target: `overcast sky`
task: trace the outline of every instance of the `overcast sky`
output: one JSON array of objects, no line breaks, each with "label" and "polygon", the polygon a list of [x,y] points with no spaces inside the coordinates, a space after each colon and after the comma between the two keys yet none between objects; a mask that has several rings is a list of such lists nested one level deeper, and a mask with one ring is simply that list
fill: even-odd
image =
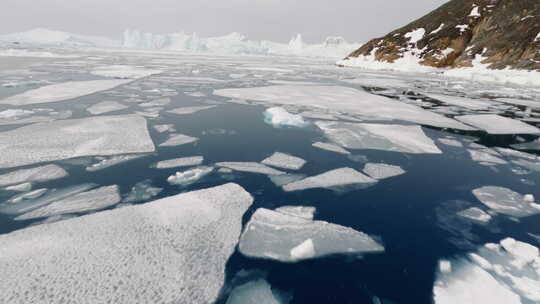
[{"label": "overcast sky", "polygon": [[445,0],[247,0],[50,0],[1,0],[0,21],[0,33],[18,32],[40,27],[77,33],[99,35],[120,38],[123,30],[127,28],[134,28],[156,33],[166,33],[182,31],[195,32],[204,37],[222,35],[235,31],[243,33],[253,40],[262,40],[287,41],[296,33],[302,33],[305,41],[311,42],[320,41],[329,36],[342,36],[350,41],[363,42],[382,35],[421,16],[448,1]]}]

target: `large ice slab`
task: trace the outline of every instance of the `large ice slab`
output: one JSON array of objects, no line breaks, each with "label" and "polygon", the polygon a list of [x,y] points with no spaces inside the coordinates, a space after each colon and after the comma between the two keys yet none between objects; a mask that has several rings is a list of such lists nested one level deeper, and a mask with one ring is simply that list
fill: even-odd
[{"label": "large ice slab", "polygon": [[357,254],[376,253],[384,251],[384,247],[368,235],[350,228],[322,221],[316,221],[266,209],[260,208],[253,215],[245,228],[240,241],[239,249],[242,254],[250,257],[272,259],[287,262],[293,262],[335,254]]},{"label": "large ice slab", "polygon": [[28,169],[22,169],[14,171],[1,175],[0,176],[0,187],[13,185],[18,184],[37,182],[43,182],[62,178],[68,176],[68,172],[67,172],[62,168],[57,165],[52,164]]},{"label": "large ice slab", "polygon": [[159,147],[173,147],[196,142],[200,139],[197,138],[182,134],[171,134],[167,140],[159,145]]},{"label": "large ice slab", "polygon": [[372,149],[397,152],[421,154],[421,153],[438,154],[442,153],[441,151],[429,137],[427,137],[420,126],[412,126],[388,124],[344,123],[340,122],[317,121],[316,124],[325,134],[331,140],[348,149]]},{"label": "large ice slab", "polygon": [[146,119],[136,115],[121,115],[119,116],[103,116],[69,120],[65,120],[36,124],[0,133],[0,168],[14,167],[42,162],[87,156],[99,155],[103,156],[134,153],[154,152],[155,148],[147,128]]},{"label": "large ice slab", "polygon": [[275,152],[275,153],[261,162],[263,164],[275,167],[292,170],[298,170],[302,168],[306,162],[304,159],[298,157],[283,153],[279,152]]},{"label": "large ice slab", "polygon": [[214,169],[213,167],[201,166],[196,168],[184,171],[178,172],[174,175],[170,176],[167,180],[170,184],[186,186],[194,183],[198,181],[208,174],[212,173]]},{"label": "large ice slab", "polygon": [[223,89],[213,91],[215,95],[238,99],[244,99],[262,101],[272,104],[302,106],[327,110],[339,111],[344,113],[361,115],[384,120],[401,120],[439,127],[466,130],[475,129],[445,116],[428,111],[416,106],[407,104],[388,98],[372,94],[362,90],[339,86],[311,86],[275,85],[266,87]]},{"label": "large ice slab", "polygon": [[401,175],[406,172],[400,167],[387,164],[379,163],[369,163],[364,166],[363,172],[375,179],[379,180],[388,178]]},{"label": "large ice slab", "polygon": [[26,105],[56,102],[67,100],[99,92],[108,90],[129,82],[133,80],[91,80],[89,81],[73,81],[50,85],[28,91],[18,95],[13,96],[0,100],[0,104],[4,104],[20,106]]},{"label": "large ice slab", "polygon": [[496,212],[517,217],[524,217],[537,214],[540,214],[540,204],[534,203],[534,197],[532,202],[527,195],[523,195],[503,187],[491,186],[485,186],[473,190],[473,195],[481,202]]},{"label": "large ice slab", "polygon": [[114,205],[121,201],[121,199],[118,186],[114,185],[99,188],[71,196],[54,202],[50,204],[19,216],[14,219],[16,220],[25,220],[70,214],[101,210]]},{"label": "large ice slab", "polygon": [[191,157],[186,157],[167,160],[157,162],[155,166],[158,169],[167,169],[171,168],[182,167],[197,166],[202,164],[204,160],[204,156],[195,156]]},{"label": "large ice slab", "polygon": [[285,174],[285,172],[274,169],[262,164],[254,162],[220,162],[215,164],[215,166],[228,168],[236,171],[254,173],[269,175],[278,175]]},{"label": "large ice slab", "polygon": [[179,115],[193,114],[198,112],[216,107],[217,106],[193,106],[191,107],[185,107],[177,108],[166,112]]},{"label": "large ice slab", "polygon": [[254,200],[243,188],[235,184],[227,184],[218,187],[181,194],[141,205],[127,207],[25,229],[0,236],[0,269],[2,276],[0,283],[0,293],[5,301],[14,304],[40,304],[59,303],[66,299],[79,303],[211,303],[216,301],[224,281],[226,262],[235,249],[241,230],[241,222],[243,214]]},{"label": "large ice slab", "polygon": [[314,176],[294,182],[282,186],[283,190],[289,192],[294,191],[298,191],[316,188],[328,188],[358,185],[363,185],[376,183],[378,181],[351,168],[341,168],[333,170]]},{"label": "large ice slab", "polygon": [[467,115],[454,117],[458,120],[483,130],[490,134],[540,134],[540,129],[533,126],[520,121],[493,114],[482,114],[478,115]]}]

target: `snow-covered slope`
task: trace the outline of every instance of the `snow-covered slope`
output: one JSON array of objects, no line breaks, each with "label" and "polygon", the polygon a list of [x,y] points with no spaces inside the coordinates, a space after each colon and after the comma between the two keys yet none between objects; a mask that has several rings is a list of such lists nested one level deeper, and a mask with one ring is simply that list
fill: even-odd
[{"label": "snow-covered slope", "polygon": [[96,36],[87,36],[52,30],[38,28],[25,32],[8,34],[4,35],[0,35],[0,43],[16,43],[34,45],[53,46],[98,47],[120,47],[120,42],[109,38]]}]

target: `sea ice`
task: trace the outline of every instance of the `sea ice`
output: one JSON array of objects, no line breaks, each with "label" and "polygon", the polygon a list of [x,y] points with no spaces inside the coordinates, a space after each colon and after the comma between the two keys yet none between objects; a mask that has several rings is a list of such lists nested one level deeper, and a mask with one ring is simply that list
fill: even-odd
[{"label": "sea ice", "polygon": [[123,110],[128,108],[128,107],[120,103],[113,101],[104,101],[99,103],[98,103],[91,106],[86,109],[88,112],[94,115],[98,115],[111,112]]},{"label": "sea ice", "polygon": [[297,191],[315,188],[329,188],[353,185],[363,185],[376,183],[377,181],[351,168],[341,168],[326,172],[316,176],[314,176],[282,186],[283,190],[288,192]]},{"label": "sea ice", "polygon": [[295,262],[306,259],[320,257],[335,254],[354,254],[377,253],[384,251],[384,247],[368,235],[350,228],[322,221],[315,221],[261,208],[255,211],[245,228],[240,240],[239,251],[243,254],[250,257],[272,259],[284,262]]},{"label": "sea ice", "polygon": [[468,98],[456,96],[453,96],[428,93],[430,94],[422,94],[432,99],[438,100],[447,104],[458,106],[468,109],[473,110],[483,110],[487,109],[492,106],[497,105],[497,103],[493,102],[482,101],[477,99]]},{"label": "sea ice", "polygon": [[104,77],[126,79],[136,79],[145,77],[156,74],[162,73],[162,70],[149,69],[141,67],[121,65],[109,65],[107,66],[99,67],[94,69],[90,72],[91,74]]},{"label": "sea ice", "polygon": [[406,172],[400,167],[381,163],[369,163],[364,166],[363,172],[375,179],[379,180],[388,178],[401,175]]},{"label": "sea ice", "polygon": [[179,115],[193,114],[198,112],[216,107],[217,106],[194,106],[192,107],[185,107],[177,108],[166,112]]},{"label": "sea ice", "polygon": [[158,162],[155,166],[158,169],[166,169],[180,167],[197,166],[202,164],[204,160],[203,156],[195,156],[191,157],[187,157],[167,160],[166,160]]},{"label": "sea ice", "polygon": [[35,226],[0,236],[0,271],[2,275],[0,282],[0,293],[7,302],[14,304],[38,304],[59,303],[68,298],[77,303],[211,303],[216,301],[224,282],[226,263],[235,249],[241,231],[243,214],[253,202],[253,198],[242,188],[235,184],[227,184],[218,187],[176,195],[145,204],[116,209],[45,225]]},{"label": "sea ice", "polygon": [[153,187],[150,180],[144,180],[146,181],[139,182],[134,185],[131,190],[127,197],[123,201],[123,203],[132,203],[137,202],[146,201],[162,192],[163,188]]},{"label": "sea ice", "polygon": [[187,136],[189,135],[177,134],[171,134],[167,140],[159,145],[159,147],[169,147],[178,146],[191,143],[197,142],[199,139],[195,137]]},{"label": "sea ice", "polygon": [[258,279],[258,280],[250,282],[244,284],[234,288],[230,294],[226,304],[287,304],[288,302],[284,301],[278,297],[273,294],[271,287],[266,280],[262,279]]},{"label": "sea ice", "polygon": [[198,181],[215,170],[213,167],[201,166],[196,168],[181,172],[176,172],[176,174],[169,177],[167,180],[170,184],[186,186],[194,183]]},{"label": "sea ice", "polygon": [[68,214],[95,211],[107,208],[116,204],[121,201],[121,199],[118,186],[114,185],[99,188],[85,192],[80,193],[54,202],[50,204],[21,215],[15,218],[15,220],[25,220],[63,215]]},{"label": "sea ice", "polygon": [[9,131],[0,133],[0,153],[2,157],[0,161],[0,168],[16,167],[35,163],[88,156],[99,155],[103,156],[123,154],[152,152],[156,149],[149,135],[145,118],[134,115],[121,115],[119,116],[99,116],[80,119],[64,120],[30,125]]},{"label": "sea ice", "polygon": [[479,150],[468,150],[469,153],[472,159],[473,160],[477,162],[484,162],[496,164],[507,164],[507,161],[499,157],[498,153],[492,150],[488,149],[483,149]]},{"label": "sea ice", "polygon": [[273,155],[263,160],[261,163],[267,165],[280,168],[292,170],[299,170],[303,167],[306,162],[305,160],[298,157],[279,152],[275,152]]},{"label": "sea ice", "polygon": [[276,213],[277,212],[306,219],[309,220],[313,220],[316,212],[316,208],[314,207],[300,206],[285,206],[275,209]]},{"label": "sea ice", "polygon": [[120,164],[133,160],[148,156],[148,154],[136,154],[132,155],[123,155],[108,157],[109,158],[103,157],[97,157],[98,161],[97,163],[92,164],[87,167],[86,168],[87,171],[92,172],[104,169]]},{"label": "sea ice", "polygon": [[254,162],[220,162],[215,165],[219,167],[225,167],[236,171],[254,173],[269,175],[280,175],[285,174],[285,172],[274,169],[262,164]]},{"label": "sea ice", "polygon": [[3,190],[7,191],[24,192],[30,191],[32,188],[32,184],[27,182],[25,183],[19,184],[6,187],[1,190]]},{"label": "sea ice", "polygon": [[540,134],[540,129],[533,126],[520,121],[493,114],[482,114],[478,115],[467,115],[454,117],[458,120],[483,130],[490,134]]},{"label": "sea ice", "polygon": [[337,145],[331,144],[330,143],[316,142],[317,143],[313,143],[312,146],[317,148],[329,151],[334,152],[341,154],[350,155],[351,153],[343,148]]},{"label": "sea ice", "polygon": [[472,207],[462,211],[457,214],[461,216],[483,224],[488,223],[492,218],[492,216],[483,211],[483,210],[476,207]]},{"label": "sea ice", "polygon": [[491,186],[485,186],[472,190],[473,194],[478,200],[491,209],[496,212],[516,217],[526,217],[540,213],[540,204],[539,204],[525,200],[524,196],[509,189],[501,187]]},{"label": "sea ice", "polygon": [[31,90],[18,95],[13,96],[0,100],[0,104],[3,104],[19,106],[44,103],[57,102],[72,99],[83,96],[92,94],[103,91],[109,90],[132,81],[133,80],[91,80],[89,81],[73,81],[50,85]]},{"label": "sea ice", "polygon": [[372,149],[397,152],[421,154],[423,153],[438,154],[442,153],[432,140],[424,134],[421,126],[414,126],[378,124],[350,123],[336,122],[319,121],[315,123],[325,134],[332,141],[348,149]]},{"label": "sea ice", "polygon": [[287,112],[284,108],[278,107],[274,107],[267,109],[264,113],[264,121],[269,124],[275,127],[306,127],[307,123],[301,115],[297,115]]},{"label": "sea ice", "polygon": [[68,172],[67,172],[62,168],[54,164],[27,169],[22,169],[14,171],[1,175],[0,176],[0,187],[26,183],[43,182],[62,178],[68,176]]},{"label": "sea ice", "polygon": [[171,132],[176,132],[175,126],[172,124],[163,124],[159,125],[155,125],[154,128],[158,133]]}]

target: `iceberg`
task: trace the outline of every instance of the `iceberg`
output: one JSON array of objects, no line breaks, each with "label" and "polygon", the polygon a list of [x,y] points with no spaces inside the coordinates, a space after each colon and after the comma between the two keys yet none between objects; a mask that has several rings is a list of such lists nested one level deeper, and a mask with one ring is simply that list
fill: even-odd
[{"label": "iceberg", "polygon": [[0,99],[0,104],[19,106],[57,102],[68,100],[100,92],[109,90],[127,83],[134,80],[118,80],[99,80],[77,81],[72,81],[44,86],[39,88],[30,90],[20,94],[2,99]]},{"label": "iceberg", "polygon": [[175,126],[172,124],[163,124],[159,125],[155,125],[154,128],[158,133],[171,132],[176,132]]},{"label": "iceberg", "polygon": [[120,46],[120,41],[113,40],[105,37],[81,35],[64,32],[40,28],[36,28],[25,32],[0,35],[0,42],[11,43],[19,43],[32,45],[47,46],[81,47],[92,47],[115,48]]},{"label": "iceberg", "polygon": [[486,186],[472,190],[472,193],[479,201],[494,211],[503,214],[515,217],[525,217],[537,214],[540,214],[540,204],[531,201],[525,196],[503,187],[491,186]]},{"label": "iceberg", "polygon": [[[254,200],[242,187],[235,184],[226,184],[217,187],[176,195],[141,205],[126,207],[24,229],[0,236],[0,270],[2,274],[0,289],[3,298],[14,304],[32,303],[37,304],[58,303],[68,298],[78,303],[155,303],[212,303],[216,301],[224,283],[226,263],[234,251],[242,229],[242,217]],[[57,264],[50,261],[62,261]]]},{"label": "iceberg", "polygon": [[306,162],[305,160],[298,157],[279,152],[275,152],[275,153],[261,162],[262,164],[271,166],[284,169],[293,170],[299,170],[303,167]]},{"label": "iceberg", "polygon": [[381,164],[375,163],[367,163],[362,171],[371,177],[378,180],[384,179],[404,174],[405,172],[401,167],[380,163]]},{"label": "iceberg", "polygon": [[182,134],[171,134],[167,140],[159,145],[159,147],[173,147],[196,142],[200,139],[197,138]]},{"label": "iceberg", "polygon": [[208,174],[212,173],[214,169],[213,167],[202,166],[196,168],[181,172],[176,172],[176,174],[169,177],[167,180],[170,184],[176,185],[180,185],[185,186],[190,185],[198,181]]},{"label": "iceberg", "polygon": [[236,171],[254,173],[269,175],[280,175],[285,174],[285,172],[274,169],[262,164],[254,162],[220,162],[215,164],[215,166],[228,168]]},{"label": "iceberg", "polygon": [[182,167],[197,166],[202,164],[204,160],[204,156],[195,156],[191,157],[186,157],[167,160],[161,161],[155,164],[155,168],[160,169],[167,169],[171,168]]},{"label": "iceberg", "polygon": [[520,121],[493,114],[481,114],[479,115],[469,115],[459,116],[455,117],[455,119],[478,128],[485,131],[490,134],[500,135],[509,134],[540,134],[540,129],[533,126]]},{"label": "iceberg", "polygon": [[321,257],[334,254],[356,254],[379,253],[384,251],[384,247],[368,235],[350,228],[321,221],[316,221],[262,208],[256,210],[247,224],[241,237],[239,247],[239,252],[248,257],[270,259],[285,262],[297,262],[302,260]]},{"label": "iceberg", "polygon": [[128,107],[120,103],[113,101],[105,101],[98,103],[91,106],[86,109],[88,112],[94,115],[98,115],[106,113],[118,111],[123,110],[128,108]]},{"label": "iceberg", "polygon": [[155,148],[147,128],[146,119],[136,115],[121,115],[119,116],[99,116],[87,118],[55,121],[47,123],[39,123],[0,133],[0,153],[2,157],[0,161],[0,168],[9,168],[43,162],[95,155],[106,156],[124,154],[154,152]]},{"label": "iceberg", "polygon": [[0,175],[0,187],[9,186],[17,184],[32,183],[38,183],[63,178],[68,176],[68,172],[59,166],[54,164],[49,165],[41,166],[28,169],[22,169],[14,171],[4,174]]},{"label": "iceberg", "polygon": [[351,168],[340,168],[323,173],[319,175],[310,177],[284,185],[282,187],[284,191],[288,192],[305,190],[315,188],[330,188],[348,186],[362,186],[377,183],[377,180],[371,178]]},{"label": "iceberg", "polygon": [[297,115],[287,112],[284,108],[278,107],[274,107],[267,109],[264,113],[264,121],[269,124],[275,127],[296,127],[301,128],[307,126],[308,124],[301,115]]}]

